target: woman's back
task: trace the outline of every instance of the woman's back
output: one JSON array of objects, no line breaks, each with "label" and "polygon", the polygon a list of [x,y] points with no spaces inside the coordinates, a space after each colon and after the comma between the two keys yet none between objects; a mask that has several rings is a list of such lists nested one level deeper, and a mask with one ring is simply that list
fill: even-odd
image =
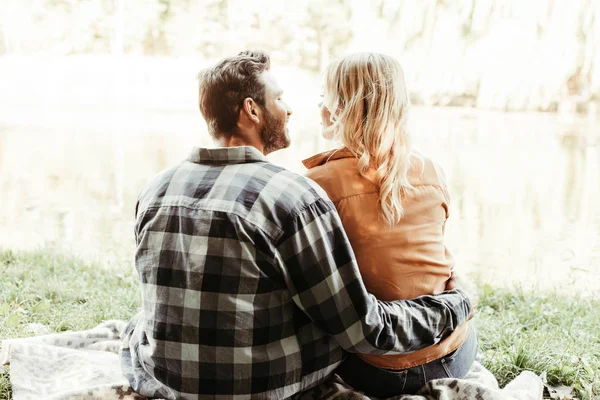
[{"label": "woman's back", "polygon": [[[332,62],[327,68],[320,111],[324,138],[339,142],[343,149],[314,156],[304,163],[309,169],[308,176],[323,187],[335,204],[355,253],[366,288],[381,300],[409,299],[444,291],[454,263],[443,243],[444,228],[448,215],[448,195],[442,173],[430,160],[421,158],[413,153],[408,123],[410,100],[400,63],[392,57],[377,53],[356,53]],[[413,393],[429,380],[444,377],[462,377],[473,362],[477,344],[475,333],[470,335],[468,322],[440,340],[438,344],[408,354],[396,355],[350,355],[338,372],[354,386],[378,397],[401,393]],[[410,374],[410,385],[401,384],[394,370],[403,370],[406,383]],[[397,323],[403,323],[401,315]],[[451,364],[461,368],[449,368]]]},{"label": "woman's back", "polygon": [[[378,298],[383,300],[410,299],[423,295],[440,293],[444,290],[453,266],[452,256],[444,246],[443,239],[445,224],[448,217],[449,199],[442,172],[431,160],[412,155],[408,177],[411,187],[405,190],[402,200],[404,214],[398,223],[390,225],[382,219],[379,205],[380,191],[375,183],[374,170],[367,171],[368,180],[358,172],[356,157],[348,150],[342,149],[319,154],[303,162],[309,170],[307,176],[315,181],[324,189],[335,204],[355,253],[366,288]],[[443,356],[459,347],[466,338],[468,327],[463,327],[437,345],[407,355],[395,356],[362,356],[369,362],[380,367],[399,369],[422,364]]]}]

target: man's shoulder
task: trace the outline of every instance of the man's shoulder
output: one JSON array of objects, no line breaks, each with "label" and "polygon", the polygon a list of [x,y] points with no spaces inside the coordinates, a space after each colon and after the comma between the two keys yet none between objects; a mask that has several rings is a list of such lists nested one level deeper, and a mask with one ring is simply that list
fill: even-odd
[{"label": "man's shoulder", "polygon": [[180,163],[178,164],[161,170],[153,175],[142,187],[139,193],[138,198],[138,202],[145,198],[154,197],[160,196],[165,194],[167,190],[170,183],[175,175],[179,170],[184,163]]},{"label": "man's shoulder", "polygon": [[322,188],[310,179],[269,162],[257,162],[228,165],[209,165],[184,162],[156,174],[143,188],[138,199],[139,209],[147,209],[154,206],[164,207],[184,205],[188,208],[218,211],[237,216],[262,228],[272,232],[279,230],[289,219],[316,202],[330,200]]},{"label": "man's shoulder", "polygon": [[276,207],[281,209],[290,214],[295,214],[317,201],[324,200],[329,201],[328,195],[321,187],[312,180],[304,176],[273,164],[266,164],[269,169],[273,172],[268,182],[265,183],[265,190],[261,191],[260,195],[264,201],[272,202]]}]

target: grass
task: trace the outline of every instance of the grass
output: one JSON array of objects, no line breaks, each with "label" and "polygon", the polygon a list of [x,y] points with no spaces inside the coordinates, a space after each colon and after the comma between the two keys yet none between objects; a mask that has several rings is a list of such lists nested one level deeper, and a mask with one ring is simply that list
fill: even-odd
[{"label": "grass", "polygon": [[[575,294],[568,296],[549,293],[542,294],[503,290],[484,285],[480,291],[479,312],[476,319],[484,365],[497,377],[501,386],[511,380],[523,370],[530,370],[540,374],[545,370],[549,384],[572,386],[580,399],[590,399],[600,397],[600,337],[596,329],[600,324],[600,301]],[[138,287],[130,265],[118,272],[66,255],[49,250],[33,252],[15,252],[8,250],[0,251],[0,339],[30,336],[34,334],[29,324],[42,324],[54,332],[88,329],[107,319],[128,319],[139,305]],[[11,399],[8,371],[0,369],[0,399]]]},{"label": "grass", "polygon": [[481,290],[477,325],[484,365],[496,376],[500,384],[507,383],[524,370],[530,370],[540,374],[546,371],[548,383],[554,386],[564,385],[573,387],[577,397],[583,399],[594,399],[600,397],[600,337],[597,330],[600,325],[600,300],[574,293],[570,295],[560,295],[556,293],[534,294],[519,290],[509,291],[495,289],[488,285],[484,285]]},{"label": "grass", "polygon": [[[28,324],[42,324],[54,332],[89,329],[108,319],[127,319],[132,316],[140,301],[138,285],[134,278],[132,267],[126,267],[121,271],[107,270],[98,265],[90,264],[71,256],[49,251],[25,252],[16,252],[0,249],[0,340],[35,335]],[[0,399],[11,399],[11,393],[8,370],[0,368]]]}]

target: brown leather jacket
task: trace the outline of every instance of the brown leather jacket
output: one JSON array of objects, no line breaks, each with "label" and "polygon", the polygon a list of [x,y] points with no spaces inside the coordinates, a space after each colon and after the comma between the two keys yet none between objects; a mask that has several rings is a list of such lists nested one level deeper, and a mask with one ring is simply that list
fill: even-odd
[{"label": "brown leather jacket", "polygon": [[[337,209],[355,254],[367,290],[382,300],[411,299],[423,295],[438,294],[444,290],[453,266],[453,259],[443,242],[445,224],[448,217],[449,196],[441,170],[429,159],[423,158],[424,163],[415,157],[409,175],[409,180],[413,188],[408,190],[401,201],[405,212],[400,222],[392,226],[387,225],[380,216],[378,204],[379,192],[377,185],[362,177],[357,170],[356,158],[346,149],[338,149],[315,155],[302,163],[309,169],[307,176],[317,182],[327,193]],[[412,353],[400,355],[359,355],[366,361],[380,368],[403,369],[423,364],[442,357],[457,349],[467,337],[468,322],[437,344]],[[369,172],[374,178],[374,171]]]}]

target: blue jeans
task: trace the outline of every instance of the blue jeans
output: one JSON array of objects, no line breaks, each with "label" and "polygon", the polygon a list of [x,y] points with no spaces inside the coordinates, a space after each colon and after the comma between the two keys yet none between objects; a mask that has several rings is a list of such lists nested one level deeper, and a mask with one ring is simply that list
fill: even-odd
[{"label": "blue jeans", "polygon": [[478,341],[475,329],[471,326],[467,339],[458,349],[444,357],[425,364],[402,370],[381,369],[366,362],[354,354],[350,354],[346,360],[339,366],[336,372],[343,380],[354,388],[371,396],[385,398],[403,394],[416,394],[428,381],[443,378],[461,378],[465,376],[475,359],[478,348]]}]

